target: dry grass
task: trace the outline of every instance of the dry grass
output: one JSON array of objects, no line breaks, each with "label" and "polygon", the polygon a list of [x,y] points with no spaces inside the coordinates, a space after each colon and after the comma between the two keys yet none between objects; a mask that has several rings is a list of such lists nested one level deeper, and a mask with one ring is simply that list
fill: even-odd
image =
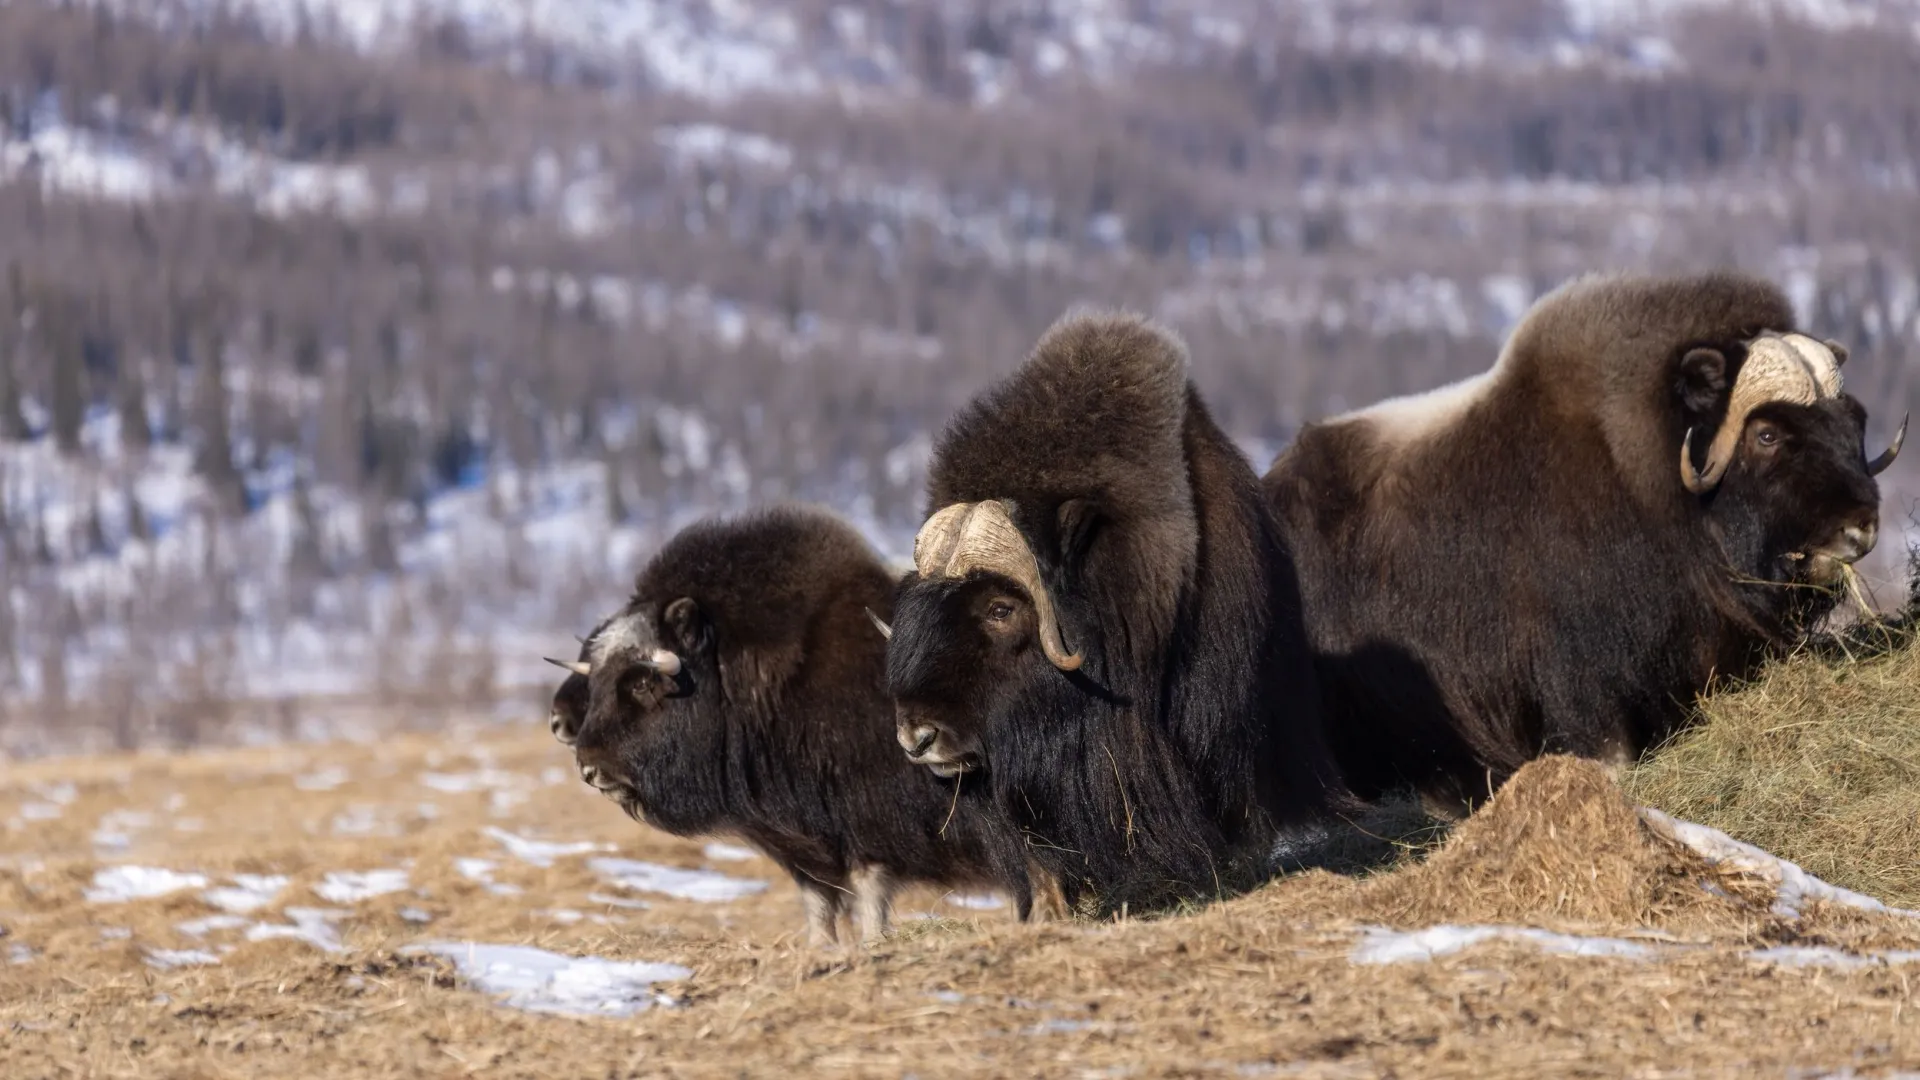
[{"label": "dry grass", "polygon": [[1460,825],[1430,857],[1369,882],[1362,894],[1365,910],[1380,921],[1406,928],[1445,922],[1510,923],[1604,930],[1659,926],[1671,929],[1720,928],[1739,921],[1726,903],[1698,886],[1708,875],[1696,858],[1651,834],[1605,769],[1593,763],[1556,755],[1526,765],[1484,808]]},{"label": "dry grass", "polygon": [[1791,860],[1829,881],[1906,906],[1920,906],[1920,648],[1909,646],[1870,659],[1862,656],[1856,642],[1854,659],[1809,653],[1776,666],[1752,686],[1707,700],[1700,723],[1630,773],[1626,788],[1636,800],[1715,827]]},{"label": "dry grass", "polygon": [[[0,966],[0,1075],[184,1077],[900,1075],[1724,1076],[1920,1066],[1912,966],[1794,967],[1754,960],[1751,950],[1777,944],[1871,950],[1920,948],[1920,921],[1817,907],[1798,919],[1773,914],[1752,883],[1726,879],[1648,832],[1603,769],[1558,758],[1533,764],[1426,856],[1362,878],[1312,870],[1191,913],[1145,921],[1015,923],[1003,912],[966,912],[927,892],[905,898],[902,932],[863,955],[804,949],[797,894],[763,860],[715,864],[721,872],[773,881],[766,893],[719,905],[652,896],[643,911],[588,900],[609,890],[574,856],[542,868],[514,862],[480,831],[489,824],[555,840],[606,840],[624,856],[691,868],[704,863],[701,845],[634,826],[571,778],[565,755],[531,722],[523,732],[396,737],[391,743],[77,759],[0,768],[0,821],[15,819],[45,783],[72,782],[75,795],[56,820],[19,820],[0,833],[0,947],[30,945],[30,962]],[[233,944],[217,966],[154,971],[146,950],[192,946],[177,924],[210,912],[193,892],[117,905],[88,904],[81,895],[98,866],[119,861],[197,871],[285,873],[294,883],[260,918],[319,902],[310,890],[329,871],[409,866],[412,891],[349,905],[339,955],[284,941]],[[425,939],[534,944],[565,953],[684,964],[693,975],[667,988],[682,1004],[622,1020],[587,1021],[509,1011],[465,986],[444,963],[404,952]],[[1745,694],[1715,701],[1708,729],[1674,751],[1680,762],[1731,719],[1790,708],[1799,720],[1853,723],[1912,709],[1915,656],[1845,668],[1798,660]],[[1491,942],[1426,962],[1365,966],[1350,959],[1364,927],[1493,922],[1630,938],[1667,950],[1650,960],[1554,956],[1526,944]],[[1881,831],[1820,834],[1832,867],[1806,855],[1816,826],[1871,816],[1843,805],[1854,792],[1892,801],[1900,781],[1880,769],[1819,788],[1821,814],[1774,833],[1715,819],[1857,888],[1856,864],[1893,868],[1913,848]],[[154,814],[124,854],[96,856],[91,836],[105,815],[130,808]],[[443,791],[421,783],[424,773],[491,776],[515,796]],[[525,890],[505,897],[459,875],[454,859],[494,858],[497,880]],[[345,776],[332,791],[297,787],[332,766]],[[390,827],[389,835],[340,835],[355,820]],[[1638,792],[1666,776],[1649,766],[1632,778]],[[1852,733],[1879,746],[1893,734],[1868,726]],[[1809,785],[1782,764],[1778,790]],[[435,917],[424,928],[400,914],[409,905]]]}]

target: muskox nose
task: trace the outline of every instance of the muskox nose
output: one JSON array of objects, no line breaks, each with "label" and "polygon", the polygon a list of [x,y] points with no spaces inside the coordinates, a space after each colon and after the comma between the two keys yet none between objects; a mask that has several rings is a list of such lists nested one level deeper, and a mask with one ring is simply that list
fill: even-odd
[{"label": "muskox nose", "polygon": [[549,720],[550,730],[554,737],[563,745],[570,747],[574,746],[577,740],[571,716],[559,709],[550,710]]},{"label": "muskox nose", "polygon": [[614,773],[608,770],[592,764],[582,764],[579,769],[582,780],[608,798],[617,800],[630,787]]},{"label": "muskox nose", "polygon": [[919,758],[928,752],[937,740],[939,732],[933,726],[924,724],[911,728],[902,725],[897,728],[897,739],[910,757]]},{"label": "muskox nose", "polygon": [[1853,563],[1872,551],[1877,542],[1877,522],[1869,521],[1859,525],[1850,525],[1843,529],[1838,551],[1834,553],[1842,562]]}]

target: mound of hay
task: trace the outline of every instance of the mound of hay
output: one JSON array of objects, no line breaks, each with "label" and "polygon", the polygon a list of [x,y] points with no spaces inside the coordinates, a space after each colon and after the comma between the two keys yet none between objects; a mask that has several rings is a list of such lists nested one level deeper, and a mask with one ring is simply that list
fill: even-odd
[{"label": "mound of hay", "polygon": [[1833,660],[1807,655],[1773,667],[1758,683],[1706,699],[1699,724],[1635,768],[1626,781],[1629,797],[1681,818],[1705,824],[1794,862],[1827,881],[1905,907],[1920,907],[1920,647],[1908,644],[1890,654],[1863,660]]},{"label": "mound of hay", "polygon": [[1362,917],[1405,928],[1441,923],[1510,923],[1616,929],[1624,927],[1703,928],[1749,922],[1755,905],[1723,889],[1718,894],[1701,886],[1717,877],[1703,859],[1650,831],[1607,770],[1597,763],[1564,756],[1547,756],[1527,764],[1423,862],[1369,881],[1356,898]]}]

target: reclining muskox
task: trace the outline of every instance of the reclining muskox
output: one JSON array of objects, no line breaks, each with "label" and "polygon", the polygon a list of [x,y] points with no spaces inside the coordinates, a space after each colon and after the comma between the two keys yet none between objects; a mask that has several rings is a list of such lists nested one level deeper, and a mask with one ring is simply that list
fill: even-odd
[{"label": "reclining muskox", "polygon": [[1030,849],[1076,906],[1114,909],[1213,893],[1265,868],[1277,827],[1302,820],[1325,807],[1337,781],[1319,729],[1315,686],[1286,548],[1250,465],[1214,423],[1189,381],[1184,347],[1141,317],[1070,315],[1047,332],[1023,367],[966,407],[942,433],[929,466],[930,512],[916,539],[914,568],[896,594],[887,684],[896,701],[899,738],[912,760],[969,782],[960,800],[989,802],[1028,838]]},{"label": "reclining muskox", "polygon": [[1832,608],[1831,582],[1875,545],[1878,497],[1874,476],[1893,461],[1906,427],[1874,461],[1863,455],[1864,409],[1840,388],[1845,349],[1796,333],[1790,303],[1773,285],[1725,273],[1682,278],[1588,277],[1540,299],[1519,325],[1489,373],[1422,395],[1394,400],[1308,427],[1274,463],[1264,483],[1297,554],[1332,744],[1350,784],[1364,796],[1409,782],[1446,804],[1483,795],[1523,762],[1543,752],[1569,752],[1623,763],[1670,734],[1715,677],[1740,677]]},{"label": "reclining muskox", "polygon": [[803,894],[810,937],[818,945],[834,940],[845,897],[854,898],[861,934],[871,938],[885,932],[891,895],[906,883],[996,887],[1011,895],[1022,920],[1030,916],[1031,892],[1021,840],[1009,830],[998,838],[981,820],[954,807],[952,784],[904,761],[893,738],[891,705],[884,692],[885,644],[869,620],[890,611],[895,580],[855,530],[824,512],[792,507],[691,526],[666,544],[639,576],[632,600],[591,634],[554,698],[551,721],[555,736],[574,749],[582,777],[637,819],[676,835],[733,835],[758,847],[792,876]]}]

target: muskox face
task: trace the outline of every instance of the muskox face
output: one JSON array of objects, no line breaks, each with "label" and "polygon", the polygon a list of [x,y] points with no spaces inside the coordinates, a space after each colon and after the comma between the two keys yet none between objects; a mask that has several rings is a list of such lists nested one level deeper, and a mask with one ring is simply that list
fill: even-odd
[{"label": "muskox face", "polygon": [[1841,579],[1845,568],[1870,552],[1876,544],[1879,493],[1864,452],[1865,409],[1849,395],[1813,406],[1773,405],[1755,410],[1746,421],[1737,455],[1720,486],[1711,513],[1727,523],[1729,533],[1743,537],[1750,550],[1772,578],[1828,586]]},{"label": "muskox face", "polygon": [[1841,389],[1840,370],[1848,354],[1842,346],[1794,334],[1767,334],[1748,342],[1748,356],[1729,387],[1726,356],[1714,348],[1694,348],[1680,361],[1680,402],[1692,423],[1722,413],[1704,453],[1694,450],[1692,429],[1682,446],[1680,468],[1683,486],[1706,502],[1707,511],[1720,525],[1740,571],[1763,580],[1831,585],[1876,545],[1879,496],[1874,477],[1893,462],[1905,435],[1905,421],[1889,448],[1870,462],[1864,454],[1865,409]]},{"label": "muskox face", "polygon": [[888,653],[888,687],[896,702],[897,737],[911,759],[946,777],[985,767],[984,731],[992,716],[1027,681],[1078,671],[1083,657],[1068,648],[1056,609],[1028,540],[1014,523],[1012,504],[997,500],[949,505],[928,518],[915,540],[915,569],[899,586]]},{"label": "muskox face", "polygon": [[641,772],[658,754],[656,748],[673,743],[675,725],[700,720],[688,716],[703,685],[711,685],[713,641],[710,630],[694,599],[682,597],[663,604],[636,602],[606,621],[583,642],[578,662],[560,665],[571,673],[553,695],[549,724],[558,740],[574,749],[582,780],[620,805],[631,817],[642,817]]},{"label": "muskox face", "polygon": [[961,579],[925,577],[915,573],[904,579],[896,599],[887,666],[889,692],[896,702],[896,737],[914,763],[926,765],[943,778],[983,768],[985,724],[1022,678],[1056,676],[1040,645],[1038,616],[1027,590],[1003,575],[977,570]]}]

